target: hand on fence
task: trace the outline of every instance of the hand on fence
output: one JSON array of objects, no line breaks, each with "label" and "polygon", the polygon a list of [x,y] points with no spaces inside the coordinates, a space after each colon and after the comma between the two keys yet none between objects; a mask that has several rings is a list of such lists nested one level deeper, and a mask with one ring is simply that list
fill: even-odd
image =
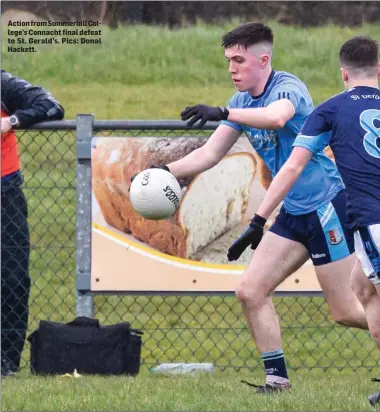
[{"label": "hand on fence", "polygon": [[187,127],[192,127],[195,123],[199,121],[196,127],[202,128],[207,121],[216,121],[227,120],[229,113],[228,109],[222,106],[218,107],[214,107],[200,104],[195,106],[187,107],[181,112],[181,119],[184,121],[190,119],[187,123]]},{"label": "hand on fence", "polygon": [[245,231],[231,246],[228,250],[227,256],[229,261],[238,260],[247,247],[250,245],[252,250],[255,250],[259,244],[263,236],[264,230],[264,226],[267,220],[260,216],[255,214],[250,223],[248,227]]}]

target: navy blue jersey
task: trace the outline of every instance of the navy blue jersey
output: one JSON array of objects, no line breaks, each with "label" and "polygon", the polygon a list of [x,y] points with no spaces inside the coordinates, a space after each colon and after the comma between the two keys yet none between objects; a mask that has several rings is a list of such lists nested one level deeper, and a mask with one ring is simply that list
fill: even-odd
[{"label": "navy blue jersey", "polygon": [[348,90],[331,98],[317,107],[305,123],[295,141],[294,146],[304,147],[315,153],[320,152],[329,144],[334,154],[336,163],[348,193],[347,206],[348,221],[352,228],[356,228],[380,223],[380,90],[372,87],[360,86]]}]

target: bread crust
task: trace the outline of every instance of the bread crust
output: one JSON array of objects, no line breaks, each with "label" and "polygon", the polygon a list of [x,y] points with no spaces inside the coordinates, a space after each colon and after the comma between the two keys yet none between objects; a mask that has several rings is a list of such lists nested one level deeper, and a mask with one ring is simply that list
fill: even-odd
[{"label": "bread crust", "polygon": [[[181,223],[181,205],[190,193],[198,176],[178,180],[184,192],[178,212],[171,218],[157,221],[145,219],[135,212],[130,202],[128,190],[131,177],[153,164],[165,165],[183,157],[205,144],[208,138],[145,138],[137,139],[115,138],[99,138],[92,153],[92,188],[103,216],[107,224],[125,233],[131,234],[137,239],[164,253],[183,258],[189,258],[187,247],[187,230]],[[256,159],[248,152],[241,150],[236,146],[225,156],[249,156],[252,161],[252,183],[256,170]],[[244,202],[242,214],[244,214],[248,202]]]}]

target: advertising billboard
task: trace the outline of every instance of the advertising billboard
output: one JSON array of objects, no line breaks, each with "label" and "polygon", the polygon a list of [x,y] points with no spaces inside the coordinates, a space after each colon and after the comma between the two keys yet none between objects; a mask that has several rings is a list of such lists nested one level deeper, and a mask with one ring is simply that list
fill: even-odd
[{"label": "advertising billboard", "polygon": [[[262,199],[271,181],[271,174],[246,138],[241,138],[216,166],[196,176],[178,180],[183,194],[178,211],[173,217],[163,220],[147,220],[134,211],[129,198],[130,177],[154,164],[164,165],[184,157],[204,144],[207,138],[191,137],[174,138],[149,136],[137,137],[98,137],[93,139],[92,150],[92,255],[91,290],[98,291],[171,292],[234,292],[239,277],[244,271],[254,251],[248,247],[237,262],[228,262],[227,250],[236,238],[244,231]],[[310,260],[278,287],[277,291],[321,291],[312,265]],[[272,224],[278,210],[267,221],[267,228]]]}]

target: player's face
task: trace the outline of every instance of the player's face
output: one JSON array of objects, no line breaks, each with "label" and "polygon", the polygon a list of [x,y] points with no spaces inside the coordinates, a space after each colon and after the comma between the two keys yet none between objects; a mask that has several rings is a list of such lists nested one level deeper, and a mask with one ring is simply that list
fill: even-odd
[{"label": "player's face", "polygon": [[229,63],[229,71],[231,74],[235,87],[240,91],[249,91],[259,84],[263,73],[262,69],[268,56],[259,56],[250,49],[252,48],[246,49],[238,45],[225,48],[225,56]]}]

